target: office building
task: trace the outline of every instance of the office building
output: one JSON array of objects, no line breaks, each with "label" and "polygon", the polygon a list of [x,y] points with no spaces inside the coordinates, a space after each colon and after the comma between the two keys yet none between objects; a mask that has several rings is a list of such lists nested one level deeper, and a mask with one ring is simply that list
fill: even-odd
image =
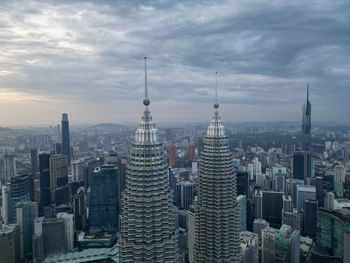
[{"label": "office building", "polygon": [[316,234],[317,228],[318,208],[318,201],[316,200],[305,200],[304,203],[303,223],[303,235],[305,236],[314,237]]},{"label": "office building", "polygon": [[250,199],[250,183],[249,176],[248,172],[239,170],[237,173],[236,177],[237,179],[237,195],[244,195],[248,198],[246,199]]},{"label": "office building", "polygon": [[189,181],[182,181],[181,183],[180,181],[181,189],[181,208],[184,209],[188,210],[190,206],[191,205],[192,205],[194,197],[194,183]]},{"label": "office building", "polygon": [[38,149],[33,149],[29,152],[31,152],[31,163],[32,173],[33,175],[37,173],[38,171]]},{"label": "office building", "polygon": [[303,106],[302,119],[302,133],[303,145],[304,151],[310,151],[311,149],[311,104],[309,100],[309,84],[307,84],[307,98],[306,102]]},{"label": "office building", "polygon": [[67,251],[73,251],[74,247],[74,225],[73,214],[62,213],[58,213],[57,216],[57,218],[65,220],[64,221],[65,229],[66,247]]},{"label": "office building", "polygon": [[272,172],[273,183],[273,187],[274,191],[287,193],[285,192],[287,192],[286,186],[287,170],[285,167],[273,167]]},{"label": "office building", "polygon": [[301,212],[297,209],[294,209],[290,211],[283,211],[282,216],[282,224],[284,224],[290,226],[292,229],[301,231],[302,221],[302,216]]},{"label": "office building", "polygon": [[275,262],[279,262],[298,263],[300,262],[300,233],[298,230],[294,230],[294,229],[287,225],[282,225],[280,229],[276,235],[275,236]]},{"label": "office building", "polygon": [[262,218],[269,222],[271,226],[275,226],[278,227],[281,225],[282,217],[283,200],[282,197],[284,193],[280,192],[266,191],[262,191]]},{"label": "office building", "polygon": [[132,262],[136,263],[155,262],[174,263],[178,261],[178,239],[175,221],[176,216],[171,192],[168,180],[168,166],[164,160],[162,144],[148,107],[150,103],[148,96],[146,66],[145,60],[145,97],[143,102],[145,109],[131,146],[131,154],[127,170],[126,187],[122,195],[121,228],[119,239],[119,260],[121,263]]},{"label": "office building", "polygon": [[308,152],[303,151],[299,152],[295,152],[293,155],[292,163],[293,173],[293,179],[303,180],[305,184],[309,184],[310,181],[313,176],[314,171],[313,170],[313,160],[311,152]]},{"label": "office building", "polygon": [[2,188],[2,201],[1,214],[5,225],[10,223],[11,202],[10,197],[10,186],[8,185],[3,185]]},{"label": "office building", "polygon": [[261,219],[255,219],[253,223],[253,232],[258,235],[259,244],[260,242],[261,244],[262,236],[262,230],[268,227],[269,227],[269,223],[265,220]]},{"label": "office building", "polygon": [[22,175],[15,176],[10,179],[10,222],[12,223],[16,223],[16,204],[21,201],[32,201],[34,196],[34,187],[33,176],[31,175],[24,174]]},{"label": "office building", "polygon": [[68,161],[67,156],[60,154],[55,154],[50,156],[49,161],[50,186],[51,207],[54,208],[63,204],[67,204],[69,200],[68,177]]},{"label": "office building", "polygon": [[17,224],[19,227],[20,235],[20,239],[21,249],[20,248],[21,259],[32,255],[32,237],[34,233],[34,220],[38,215],[38,204],[35,202],[27,201],[23,201],[16,204],[16,216]]},{"label": "office building", "polygon": [[10,183],[11,178],[17,175],[16,162],[16,157],[15,155],[11,155],[5,154],[3,161],[4,161],[3,170],[4,168],[4,178],[2,179],[2,183],[7,184],[9,181]]},{"label": "office building", "polygon": [[77,191],[77,192],[73,197],[73,207],[74,223],[75,229],[78,231],[83,231],[85,228],[85,220],[86,216],[85,211],[85,202],[84,198],[85,198],[84,192],[84,188],[82,187],[80,187]]},{"label": "office building", "polygon": [[258,248],[259,246],[258,235],[248,231],[245,231],[240,233],[240,237],[242,254],[242,262],[245,263],[258,263],[259,261],[259,255]]},{"label": "office building", "polygon": [[195,145],[193,144],[188,144],[187,155],[188,153],[188,158],[190,161],[194,161],[195,157]]},{"label": "office building", "polygon": [[298,230],[294,230],[289,226],[283,224],[279,230],[271,227],[266,228],[262,232],[262,263],[278,262],[299,263],[300,261],[300,233]]},{"label": "office building", "polygon": [[296,207],[299,209],[303,209],[304,207],[304,201],[307,200],[316,200],[316,190],[315,186],[305,185],[297,185],[296,196],[297,196]]},{"label": "office building", "polygon": [[118,230],[119,217],[118,204],[118,188],[117,184],[118,178],[118,171],[117,167],[110,165],[104,165],[99,168],[95,168],[91,180],[91,187],[89,209],[89,233],[94,234],[106,232],[111,233],[116,233]]},{"label": "office building", "polygon": [[335,196],[333,192],[327,192],[324,202],[324,207],[327,209],[333,210],[334,208],[334,206]]},{"label": "office building", "polygon": [[345,178],[345,167],[341,165],[338,165],[334,167],[334,175],[333,179],[334,185],[334,192],[336,196],[336,197],[340,198],[343,197],[344,188]]},{"label": "office building", "polygon": [[50,154],[44,154],[39,154],[39,164],[40,184],[40,197],[39,214],[43,216],[44,214],[44,207],[50,207],[51,203],[50,179]]},{"label": "office building", "polygon": [[260,191],[255,191],[255,193],[253,197],[254,199],[254,206],[255,212],[254,210],[255,218],[260,219],[262,218],[262,192]]},{"label": "office building", "polygon": [[67,113],[63,113],[62,116],[62,120],[61,124],[62,130],[62,154],[66,156],[67,158],[67,164],[69,165],[71,162],[71,157],[70,140],[69,123],[68,119],[68,115]]},{"label": "office building", "polygon": [[5,263],[19,263],[21,254],[20,251],[21,251],[20,240],[20,233],[19,226],[15,224],[7,224],[9,225],[4,225],[0,230],[0,262]]},{"label": "office building", "polygon": [[78,182],[78,183],[83,181],[84,179],[84,161],[82,160],[76,160],[71,163],[72,167],[72,181],[74,182]]},{"label": "office building", "polygon": [[169,161],[169,165],[173,168],[175,167],[176,163],[176,149],[175,144],[170,144],[168,148],[169,151],[168,155]]},{"label": "office building", "polygon": [[318,215],[317,230],[315,244],[311,252],[311,258],[312,262],[349,262],[350,258],[346,258],[349,254],[350,247],[348,246],[349,236],[348,237],[350,226],[350,213],[349,209],[344,209],[332,210],[321,208],[318,211]]},{"label": "office building", "polygon": [[237,204],[236,187],[236,177],[233,168],[233,163],[232,154],[229,149],[228,138],[225,134],[224,128],[218,110],[219,105],[216,100],[214,107],[214,114],[211,120],[204,139],[204,148],[201,154],[200,161],[200,168],[198,174],[198,183],[197,200],[195,204],[195,246],[194,244],[195,255],[194,259],[196,263],[213,262],[240,262],[241,258],[239,228],[240,227],[239,216],[239,208]]},{"label": "office building", "polygon": [[237,196],[237,201],[239,213],[240,231],[241,232],[246,231],[247,229],[247,200],[245,195],[241,195]]},{"label": "office building", "polygon": [[[43,251],[44,257],[45,257],[49,255],[56,254],[64,252],[66,252],[66,237],[65,224],[63,219],[51,218],[47,219],[42,220],[42,233],[43,245],[44,253]],[[40,231],[35,231],[35,233],[40,233]]]},{"label": "office building", "polygon": [[195,229],[195,219],[194,206],[192,206],[189,208],[188,215],[188,255],[189,261],[190,263],[194,263],[195,261],[194,247],[196,238],[195,237],[196,232]]}]

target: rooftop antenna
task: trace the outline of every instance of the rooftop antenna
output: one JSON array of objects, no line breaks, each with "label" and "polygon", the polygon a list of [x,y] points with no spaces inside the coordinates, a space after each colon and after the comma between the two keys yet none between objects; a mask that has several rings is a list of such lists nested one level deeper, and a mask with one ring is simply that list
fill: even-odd
[{"label": "rooftop antenna", "polygon": [[216,76],[216,83],[215,96],[215,100],[214,107],[216,110],[219,106],[218,101],[218,81],[217,76],[218,72],[215,72]]},{"label": "rooftop antenna", "polygon": [[147,78],[147,57],[144,57],[145,61],[145,96],[143,102],[144,105],[147,106],[150,104],[150,101],[148,97],[148,93]]}]

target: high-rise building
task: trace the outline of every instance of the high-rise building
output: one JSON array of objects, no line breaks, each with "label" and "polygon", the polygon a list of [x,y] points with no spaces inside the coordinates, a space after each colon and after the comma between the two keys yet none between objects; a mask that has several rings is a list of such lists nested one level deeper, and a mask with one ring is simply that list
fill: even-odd
[{"label": "high-rise building", "polygon": [[61,124],[62,128],[62,151],[63,155],[67,156],[68,165],[69,165],[71,161],[71,157],[70,140],[69,123],[68,119],[68,115],[67,113],[63,113],[62,116],[62,120]]},{"label": "high-rise building", "polygon": [[305,200],[304,203],[303,225],[303,235],[305,236],[314,237],[316,233],[317,229],[318,206],[318,201],[316,200]]},{"label": "high-rise building", "polygon": [[[50,218],[48,219],[44,219],[42,222],[42,237],[43,241],[44,257],[48,256],[49,255],[56,254],[64,252],[66,252],[66,237],[65,224],[63,219],[54,218]],[[35,231],[36,233],[40,231]]]},{"label": "high-rise building", "polygon": [[310,136],[311,130],[311,104],[309,100],[309,84],[307,84],[307,98],[306,102],[303,106],[302,119],[302,131],[303,145],[304,151],[310,151],[311,145],[311,134]]},{"label": "high-rise building", "polygon": [[259,257],[258,247],[259,247],[258,235],[254,233],[247,231],[245,231],[240,233],[241,246],[242,252],[242,263],[258,263]]},{"label": "high-rise building", "polygon": [[21,252],[20,254],[21,249],[20,242],[20,233],[19,226],[15,224],[7,224],[9,225],[4,225],[0,230],[0,262],[9,263],[18,263],[20,262]]},{"label": "high-rise building", "polygon": [[293,174],[293,178],[296,179],[300,180],[304,180],[304,184],[309,184],[310,181],[313,176],[313,160],[311,152],[306,151],[300,151],[298,152],[294,152],[292,162]]},{"label": "high-rise building", "polygon": [[85,228],[85,202],[84,197],[85,199],[84,193],[84,189],[85,188],[81,187],[77,190],[77,192],[73,197],[73,207],[74,223],[75,229],[79,231],[83,231]]},{"label": "high-rise building", "polygon": [[119,239],[119,259],[121,263],[131,262],[138,263],[164,262],[174,263],[178,261],[178,237],[175,222],[176,215],[173,203],[172,193],[169,186],[167,170],[168,166],[164,161],[162,144],[159,138],[158,132],[153,122],[148,106],[151,102],[148,98],[146,66],[145,60],[145,98],[143,102],[145,108],[142,119],[137,130],[132,144],[130,160],[128,164],[126,183],[126,187],[122,195],[121,228]]},{"label": "high-rise building", "polygon": [[34,196],[34,186],[33,177],[32,175],[22,174],[24,175],[20,175],[12,177],[10,181],[10,222],[12,223],[16,223],[16,203],[20,202],[21,201],[32,201]]},{"label": "high-rise building", "polygon": [[284,193],[282,192],[267,191],[263,191],[262,194],[262,218],[269,222],[271,226],[275,226],[278,227],[281,225],[282,217],[283,200],[282,197]]},{"label": "high-rise building", "polygon": [[194,197],[194,183],[189,181],[182,181],[181,183],[180,181],[181,189],[181,208],[184,209],[188,210],[190,206],[191,205],[192,205]]},{"label": "high-rise building", "polygon": [[19,227],[20,235],[21,251],[20,249],[21,258],[27,257],[32,255],[32,236],[34,233],[34,220],[38,215],[38,204],[35,202],[23,201],[16,204],[16,215],[17,223]]},{"label": "high-rise building", "polygon": [[210,122],[204,141],[204,148],[201,153],[200,162],[200,168],[198,174],[198,183],[197,200],[195,204],[195,240],[194,251],[195,255],[194,260],[199,263],[210,262],[240,262],[241,258],[239,228],[239,212],[236,197],[236,177],[234,172],[232,155],[229,149],[228,138],[225,134],[224,128],[218,110],[219,105],[216,97],[214,114]]},{"label": "high-rise building", "polygon": [[5,184],[9,182],[12,177],[16,176],[17,172],[16,165],[16,156],[14,155],[10,155],[6,154],[4,157],[4,182]]},{"label": "high-rise building", "polygon": [[350,247],[348,246],[350,223],[350,213],[349,209],[342,209],[332,210],[321,208],[318,211],[317,233],[316,234],[315,244],[311,252],[311,262],[349,262],[350,258],[346,258],[349,254]]},{"label": "high-rise building", "polygon": [[58,213],[56,217],[64,220],[65,229],[66,245],[66,249],[69,251],[73,251],[74,245],[74,227],[73,214],[62,213]]},{"label": "high-rise building", "polygon": [[195,159],[195,145],[193,144],[188,144],[187,155],[188,153],[188,158],[191,162],[192,161]]},{"label": "high-rise building", "polygon": [[249,176],[248,172],[239,170],[238,172],[237,170],[237,195],[246,195],[248,200],[249,198],[250,200],[250,191]]},{"label": "high-rise building", "polygon": [[104,232],[115,233],[118,231],[119,216],[118,205],[118,188],[117,184],[118,178],[118,170],[116,166],[110,165],[104,165],[100,168],[96,168],[92,174],[91,183],[91,187],[89,209],[89,234],[95,234]]},{"label": "high-rise building", "polygon": [[333,192],[327,192],[324,202],[324,206],[326,209],[333,210],[334,208],[334,204],[335,196]]},{"label": "high-rise building", "polygon": [[45,153],[39,155],[39,163],[40,183],[40,198],[39,213],[42,217],[44,214],[44,207],[50,207],[51,203],[50,184],[50,169],[49,164],[50,166],[50,154],[45,154]]},{"label": "high-rise building", "polygon": [[35,174],[37,173],[38,169],[38,149],[32,149],[31,152],[31,161],[32,173]]},{"label": "high-rise building", "polygon": [[296,193],[297,198],[296,207],[299,209],[304,209],[304,201],[307,200],[316,200],[316,190],[315,186],[303,185],[297,185],[297,195]]},{"label": "high-rise building", "polygon": [[239,208],[239,216],[240,228],[240,232],[246,231],[247,229],[247,200],[245,195],[238,195],[237,198],[237,204]]},{"label": "high-rise building", "polygon": [[176,202],[177,190],[177,179],[173,170],[170,166],[168,169],[168,174],[169,186],[172,192],[174,202]]},{"label": "high-rise building", "polygon": [[194,252],[195,236],[196,233],[195,228],[195,219],[194,206],[192,206],[189,208],[188,215],[188,255],[189,261],[190,263],[194,263],[195,262],[194,259],[195,257]]},{"label": "high-rise building", "polygon": [[175,144],[170,144],[168,148],[169,150],[168,156],[169,160],[169,165],[173,168],[175,167],[176,163],[176,148]]},{"label": "high-rise building", "polygon": [[272,171],[273,183],[273,187],[274,191],[287,193],[286,192],[286,187],[287,169],[284,167],[273,167]]},{"label": "high-rise building", "polygon": [[59,154],[55,154],[50,156],[49,163],[50,185],[51,203],[52,209],[63,204],[67,204],[69,200],[68,176],[68,161],[67,156]]},{"label": "high-rise building", "polygon": [[84,161],[82,160],[77,160],[72,162],[72,181],[75,182],[82,182],[84,179]]},{"label": "high-rise building", "polygon": [[289,226],[283,224],[279,230],[271,227],[266,228],[262,232],[262,263],[278,262],[299,263],[300,261],[300,233],[298,230],[294,230]]},{"label": "high-rise building", "polygon": [[334,181],[333,179],[334,185],[334,191],[335,195],[339,198],[343,197],[344,188],[345,178],[345,167],[342,165],[336,165],[334,168]]},{"label": "high-rise building", "polygon": [[10,223],[11,202],[10,197],[10,186],[8,185],[3,185],[2,188],[2,201],[1,214],[5,225]]}]

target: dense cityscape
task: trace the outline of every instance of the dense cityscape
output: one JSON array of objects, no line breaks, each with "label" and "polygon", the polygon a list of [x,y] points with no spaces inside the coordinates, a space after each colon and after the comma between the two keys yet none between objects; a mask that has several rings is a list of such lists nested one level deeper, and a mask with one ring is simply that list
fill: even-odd
[{"label": "dense cityscape", "polygon": [[145,59],[145,96],[143,102],[145,108],[138,129],[121,125],[107,123],[86,127],[69,127],[68,113],[63,113],[61,123],[54,127],[23,129],[1,129],[1,207],[0,262],[242,262],[246,263],[269,262],[350,262],[350,173],[350,127],[320,125],[311,126],[311,108],[309,84],[300,122],[228,124],[224,127],[219,114],[219,104],[216,96],[210,125],[200,124],[156,129],[149,108],[146,61]]},{"label": "dense cityscape", "polygon": [[0,263],[350,263],[350,117],[350,35],[349,26],[350,0],[313,0],[306,1],[260,0],[176,0],[127,1],[93,0],[2,0],[0,7]]}]

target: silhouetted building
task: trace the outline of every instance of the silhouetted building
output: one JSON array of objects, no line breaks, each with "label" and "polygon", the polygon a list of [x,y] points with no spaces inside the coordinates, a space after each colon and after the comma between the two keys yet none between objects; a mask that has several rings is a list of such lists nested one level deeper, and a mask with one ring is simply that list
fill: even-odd
[{"label": "silhouetted building", "polygon": [[195,145],[193,144],[188,144],[187,155],[188,153],[188,158],[191,162],[192,161],[195,159]]},{"label": "silhouetted building", "polygon": [[302,131],[303,145],[304,151],[310,151],[311,145],[311,134],[310,136],[311,130],[311,104],[309,100],[309,83],[307,86],[307,98],[306,102],[303,107],[302,124]]},{"label": "silhouetted building", "polygon": [[31,152],[31,160],[32,174],[35,175],[37,173],[38,169],[38,150],[36,149],[32,149]]},{"label": "silhouetted building", "polygon": [[76,194],[73,197],[73,205],[74,223],[75,229],[78,231],[83,231],[85,228],[85,207],[84,192],[84,188],[82,187],[78,189]]},{"label": "silhouetted building", "polygon": [[40,154],[39,157],[39,163],[40,183],[40,198],[39,213],[41,216],[44,215],[44,207],[49,207],[51,204],[50,183],[50,171],[49,166],[50,154]]},{"label": "silhouetted building", "polygon": [[62,124],[61,122],[62,130],[62,151],[63,155],[67,156],[68,164],[69,165],[71,161],[71,157],[70,140],[69,123],[68,119],[68,115],[67,113],[63,113],[62,116]]},{"label": "silhouetted building", "polygon": [[118,171],[117,167],[110,165],[104,165],[100,168],[96,168],[93,173],[91,183],[90,201],[89,208],[89,234],[95,234],[104,232],[113,233],[117,233],[118,229],[119,216],[118,205],[118,188],[117,184],[118,178]]},{"label": "silhouetted building", "polygon": [[191,205],[192,205],[194,197],[194,186],[193,182],[187,181],[182,181],[184,182],[180,182],[181,188],[181,208],[184,209],[188,210],[190,206]]},{"label": "silhouetted building", "polygon": [[248,172],[244,171],[237,171],[237,195],[244,195],[248,198],[246,199],[250,199],[250,191],[249,176]]}]

